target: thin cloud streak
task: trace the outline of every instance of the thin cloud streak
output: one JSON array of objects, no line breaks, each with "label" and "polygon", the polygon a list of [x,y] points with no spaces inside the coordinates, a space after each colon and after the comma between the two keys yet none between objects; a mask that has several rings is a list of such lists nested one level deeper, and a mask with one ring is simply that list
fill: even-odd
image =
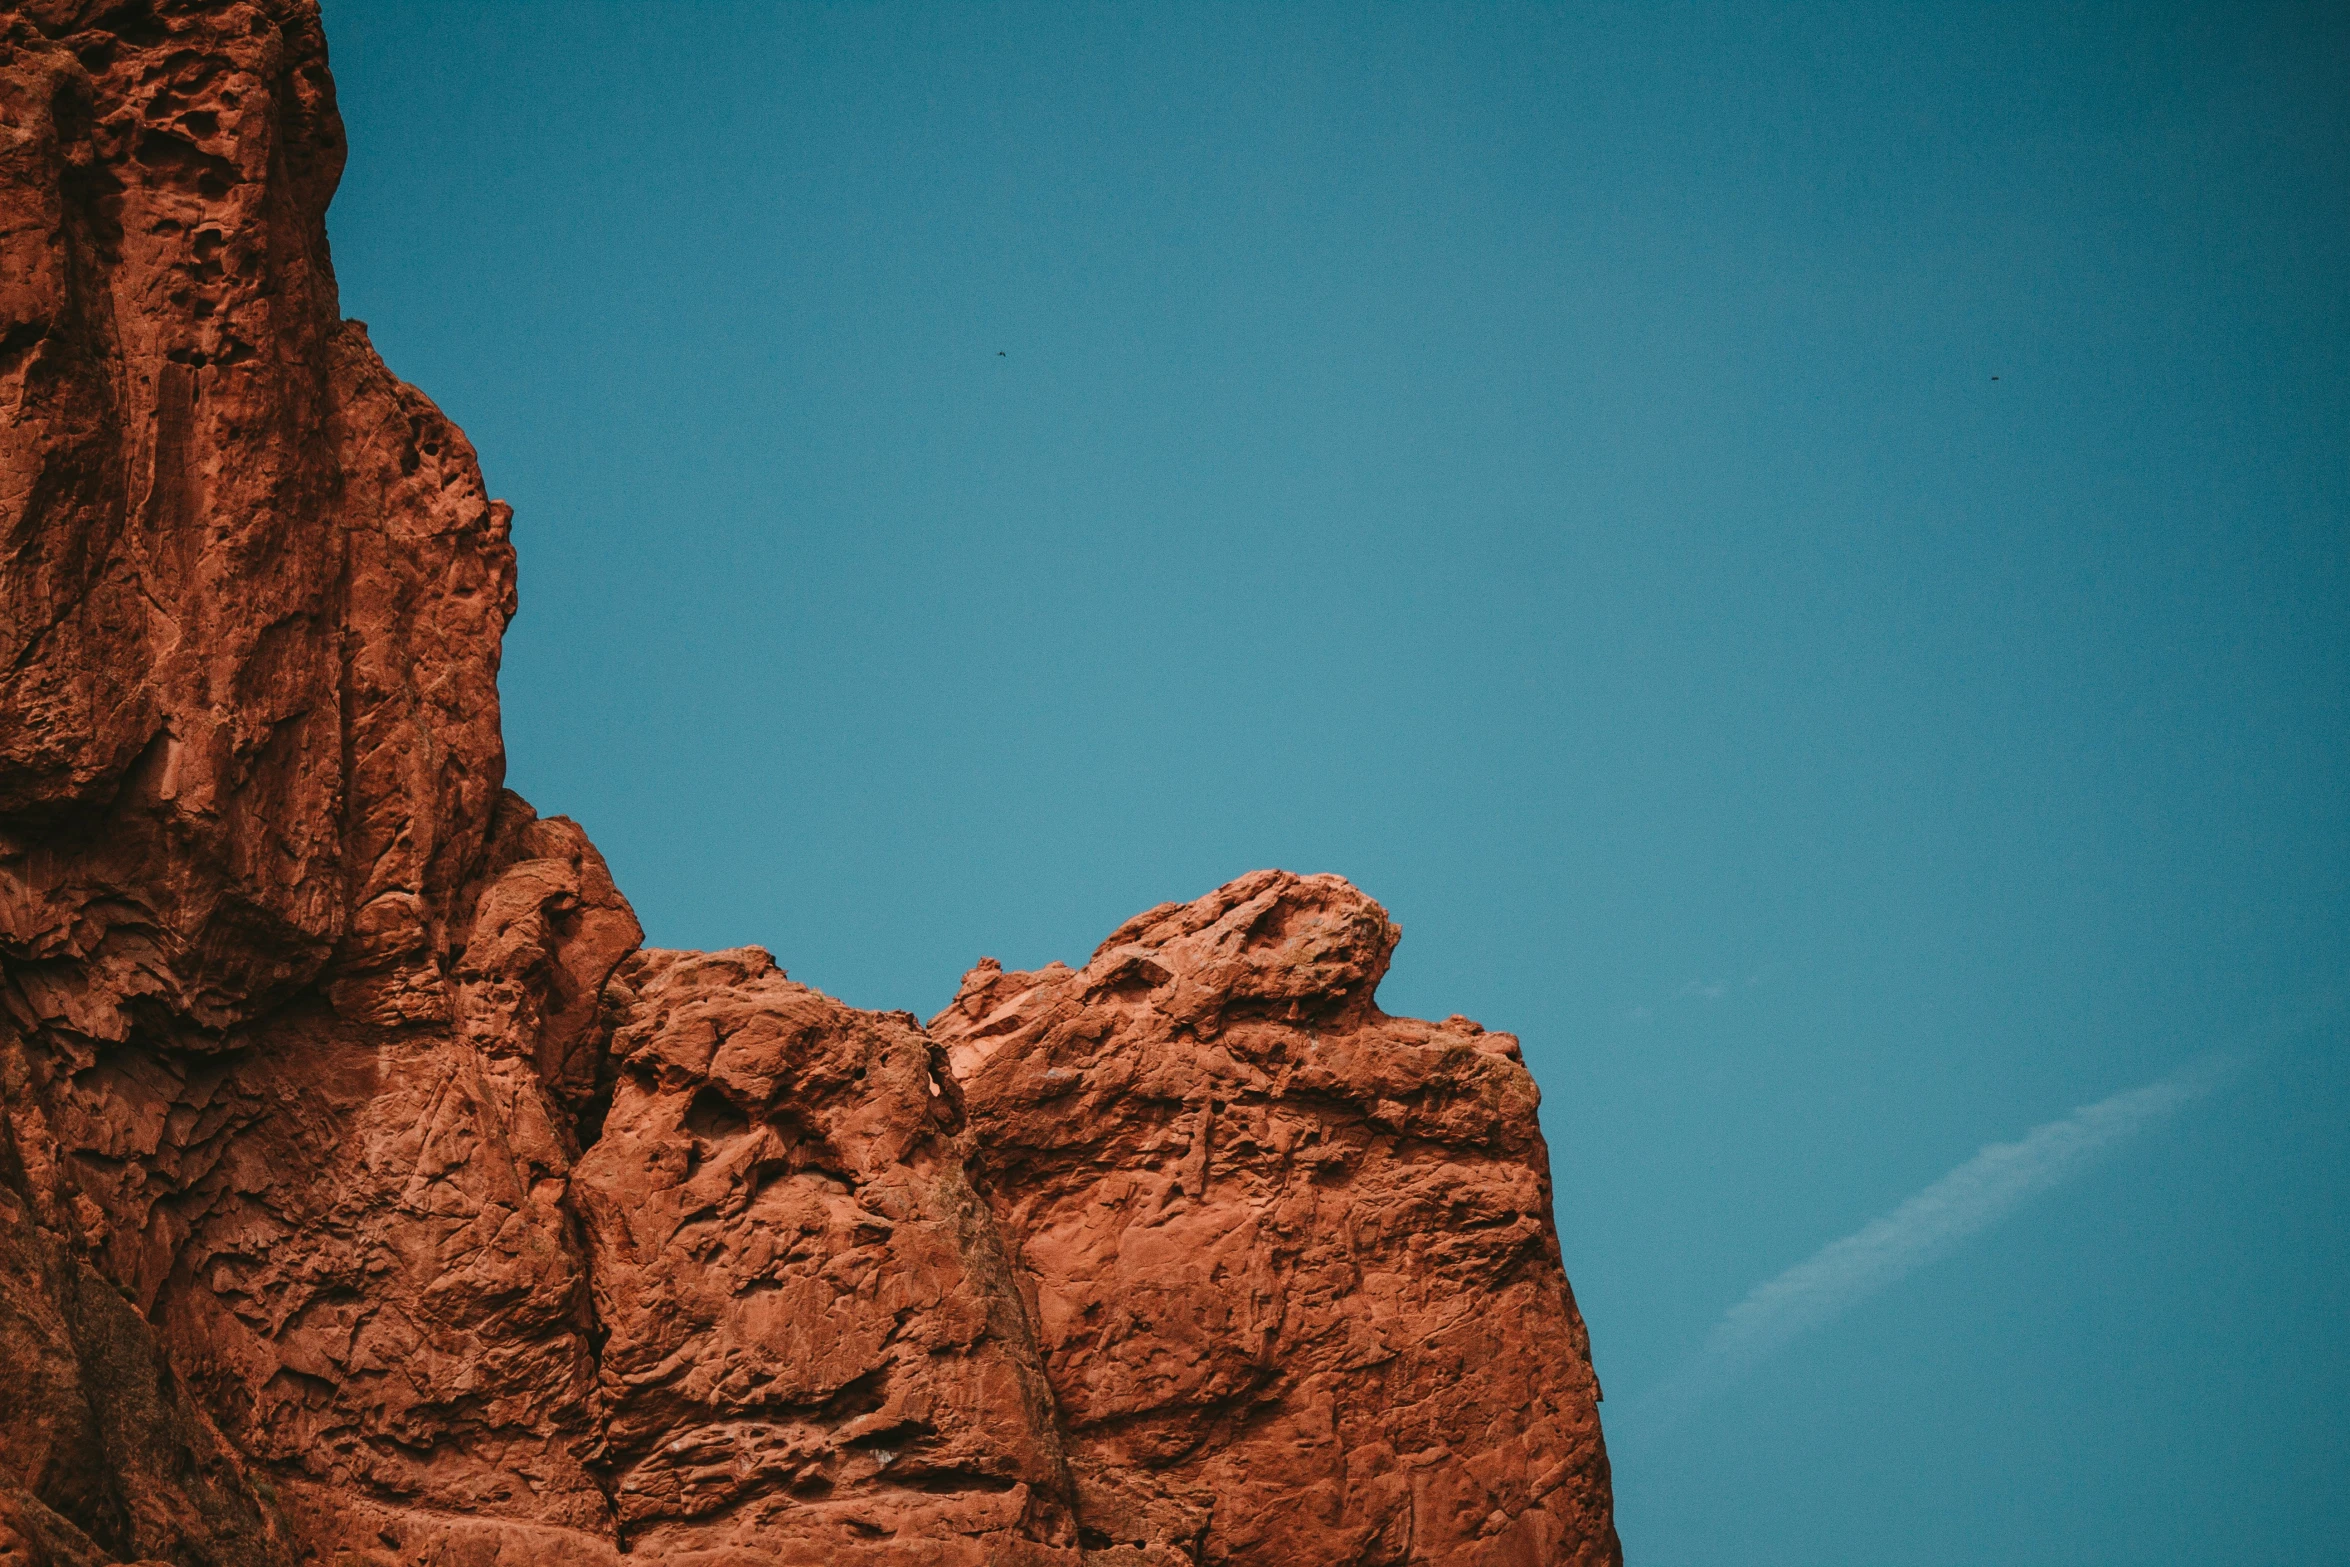
[{"label": "thin cloud streak", "polygon": [[2136,1134],[2153,1127],[2218,1087],[2242,1065],[2238,1057],[2212,1054],[2146,1086],[2112,1096],[2031,1131],[2015,1143],[1993,1144],[1890,1212],[1759,1286],[1726,1312],[1698,1353],[1671,1379],[1626,1411],[1627,1422],[1654,1433],[1727,1388],[1784,1346],[1997,1223],[2031,1197],[2058,1185]]}]

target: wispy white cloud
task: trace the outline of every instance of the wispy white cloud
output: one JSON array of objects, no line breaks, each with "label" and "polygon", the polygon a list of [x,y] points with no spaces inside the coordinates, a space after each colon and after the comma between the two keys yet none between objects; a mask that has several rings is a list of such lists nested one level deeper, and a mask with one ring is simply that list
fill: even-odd
[{"label": "wispy white cloud", "polygon": [[[1657,1008],[1679,1003],[1695,1002],[1710,1005],[1730,995],[1734,987],[1729,979],[1691,978],[1667,995],[1651,997],[1655,1004],[1635,1003],[1621,1014],[1621,1021],[1634,1024],[1646,1024],[1657,1016]],[[1744,988],[1754,988],[1773,977],[1784,965],[1767,963],[1746,974]]]},{"label": "wispy white cloud", "polygon": [[1701,1349],[1669,1381],[1624,1411],[1629,1423],[1652,1433],[1731,1385],[1781,1348],[2001,1220],[2031,1197],[2072,1177],[2100,1156],[2212,1091],[2241,1065],[2233,1056],[2213,1054],[2152,1083],[2105,1099],[2033,1129],[2018,1142],[1992,1145],[1886,1214],[1757,1287],[1724,1314]]}]

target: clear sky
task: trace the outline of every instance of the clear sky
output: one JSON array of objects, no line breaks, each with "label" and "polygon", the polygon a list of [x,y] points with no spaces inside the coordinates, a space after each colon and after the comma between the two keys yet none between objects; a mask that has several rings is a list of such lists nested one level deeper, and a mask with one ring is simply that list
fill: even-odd
[{"label": "clear sky", "polygon": [[329,37],[354,153],[330,222],[347,313],[467,430],[516,515],[523,597],[503,676],[513,785],[594,835],[659,945],[768,945],[795,976],[864,1006],[935,1011],[971,960],[1078,961],[1127,914],[1263,866],[1346,873],[1405,927],[1385,1006],[1518,1031],[1543,1089],[1566,1261],[1593,1331],[1634,1567],[2350,1561],[2350,255],[2350,14],[2338,5],[774,5],[328,0]]}]

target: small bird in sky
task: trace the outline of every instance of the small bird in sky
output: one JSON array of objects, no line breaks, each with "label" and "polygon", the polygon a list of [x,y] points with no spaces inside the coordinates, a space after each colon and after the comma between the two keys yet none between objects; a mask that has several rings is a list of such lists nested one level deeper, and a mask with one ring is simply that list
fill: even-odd
[{"label": "small bird in sky", "polygon": [[998,351],[997,357],[1006,357],[1005,352],[1003,351]]}]

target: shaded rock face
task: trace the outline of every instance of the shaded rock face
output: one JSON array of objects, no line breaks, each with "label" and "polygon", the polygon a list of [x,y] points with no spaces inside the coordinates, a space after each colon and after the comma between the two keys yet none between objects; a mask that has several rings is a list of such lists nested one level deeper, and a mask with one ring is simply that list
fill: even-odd
[{"label": "shaded rock face", "polygon": [[8,877],[0,934],[24,958],[83,1033],[123,1038],[137,1014],[190,1049],[316,981],[337,954],[338,1006],[387,1025],[442,1016],[452,901],[476,866],[503,772],[495,683],[499,637],[515,603],[506,510],[486,497],[470,446],[427,400],[386,373],[357,324],[339,321],[322,220],[343,151],[315,10],[294,5],[146,8],[55,3],[1,12],[0,398],[11,411],[0,463],[8,561],[0,579],[0,865]]},{"label": "shaded rock face", "polygon": [[1614,1562],[1588,1348],[1559,1264],[1532,1084],[1508,1035],[1384,1017],[1373,1001],[1397,928],[1343,880],[1263,872],[1128,923],[1081,970],[977,968],[939,1019],[855,1011],[789,980],[764,952],[653,952],[587,836],[504,791],[495,673],[515,594],[507,523],[462,435],[340,319],[323,232],[342,142],[312,0],[0,0],[0,1369],[0,1563],[246,1565],[768,1563]]}]

